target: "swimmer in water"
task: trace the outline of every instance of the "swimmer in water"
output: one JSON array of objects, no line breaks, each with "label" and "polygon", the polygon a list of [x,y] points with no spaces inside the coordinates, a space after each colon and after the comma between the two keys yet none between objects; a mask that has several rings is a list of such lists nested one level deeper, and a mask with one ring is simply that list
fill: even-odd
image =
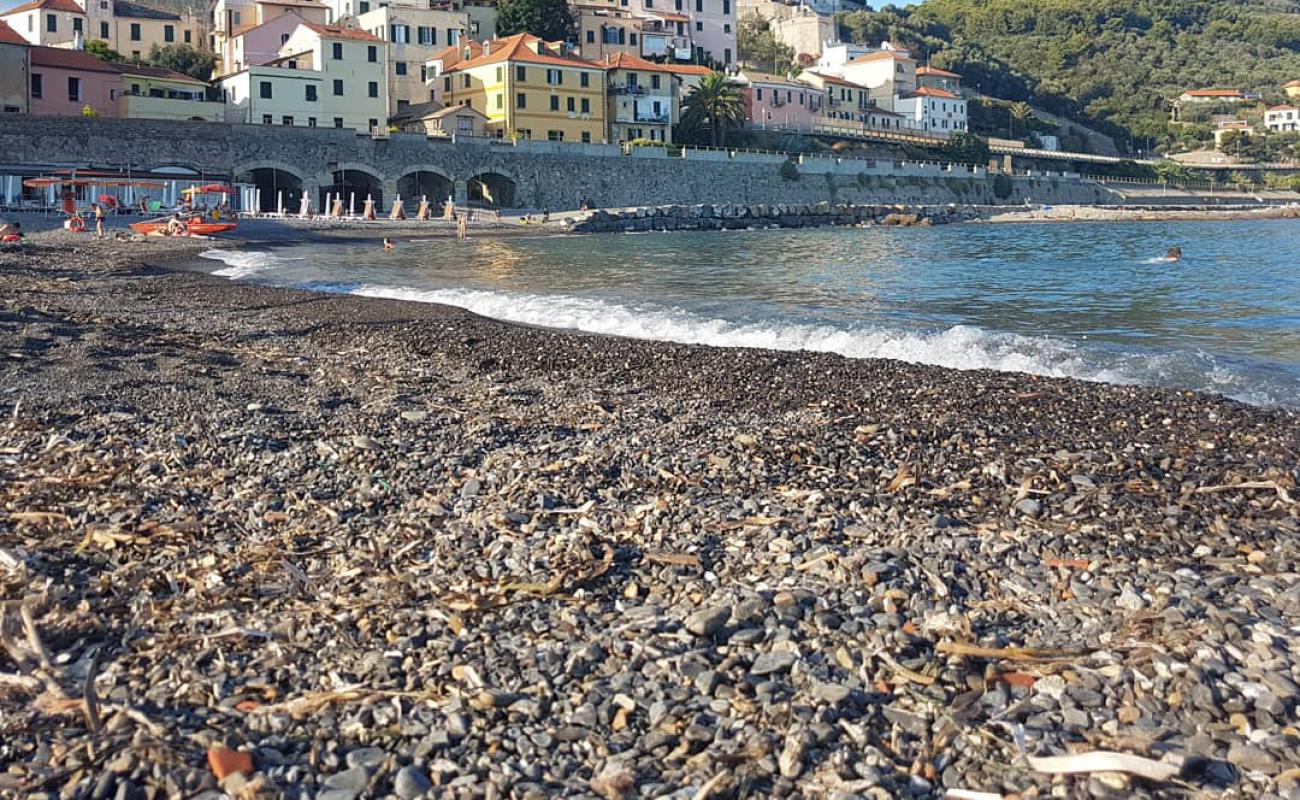
[{"label": "swimmer in water", "polygon": [[383,240],[383,248],[386,252],[394,249],[394,243],[388,238],[386,236]]},{"label": "swimmer in water", "polygon": [[1176,262],[1182,260],[1182,252],[1180,246],[1171,246],[1168,250],[1164,260],[1170,262]]}]

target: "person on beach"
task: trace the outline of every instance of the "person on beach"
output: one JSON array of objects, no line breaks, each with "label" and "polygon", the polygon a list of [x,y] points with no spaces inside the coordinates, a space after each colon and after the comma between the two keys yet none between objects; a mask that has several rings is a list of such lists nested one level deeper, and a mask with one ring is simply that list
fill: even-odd
[{"label": "person on beach", "polygon": [[105,235],[104,228],[104,221],[105,213],[103,207],[99,202],[92,205],[95,220],[96,238],[103,239]]},{"label": "person on beach", "polygon": [[389,238],[385,237],[383,240],[383,249],[386,251],[390,251],[394,249],[395,245]]},{"label": "person on beach", "polygon": [[457,217],[457,238],[462,239],[466,239],[468,230],[468,215],[462,214]]},{"label": "person on beach", "polygon": [[7,243],[14,243],[21,242],[23,238],[23,234],[21,230],[21,224],[17,222],[11,223],[0,223],[0,242]]},{"label": "person on beach", "polygon": [[188,226],[186,222],[182,220],[178,212],[173,214],[167,223],[166,230],[167,234],[171,236],[184,236],[188,230]]}]

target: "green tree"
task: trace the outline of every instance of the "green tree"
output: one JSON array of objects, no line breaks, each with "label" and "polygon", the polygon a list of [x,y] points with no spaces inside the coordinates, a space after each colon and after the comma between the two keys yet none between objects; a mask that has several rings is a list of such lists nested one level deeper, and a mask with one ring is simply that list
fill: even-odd
[{"label": "green tree", "polygon": [[118,52],[110,48],[105,40],[95,39],[87,42],[84,47],[85,52],[103,61],[114,62],[124,62],[125,58]]},{"label": "green tree", "polygon": [[[1022,130],[1026,127],[1028,122],[1033,118],[1034,114],[1033,108],[1027,103],[1023,101],[1018,101],[1011,104],[1008,109],[1010,118],[1015,122],[1022,123]],[[1012,124],[1010,136],[1015,137],[1015,128]]]},{"label": "green tree", "polygon": [[985,140],[973,134],[966,132],[960,132],[952,136],[945,147],[948,157],[957,162],[986,165],[990,158],[990,150]]},{"label": "green tree", "polygon": [[1193,174],[1191,169],[1185,165],[1175,161],[1167,160],[1162,160],[1153,167],[1158,179],[1165,183],[1187,183],[1193,179]]},{"label": "green tree", "polygon": [[215,54],[200,51],[186,44],[173,44],[162,46],[154,44],[150,49],[146,63],[151,66],[172,70],[206,82],[211,79],[216,63]]},{"label": "green tree", "polygon": [[777,40],[768,22],[756,13],[751,13],[740,20],[737,26],[737,55],[739,60],[757,69],[770,71],[775,74],[782,74],[796,66],[796,55],[793,49]]},{"label": "green tree", "polygon": [[508,36],[527,32],[546,41],[566,40],[572,33],[574,28],[573,18],[566,0],[501,0],[496,4],[497,14],[497,35]]},{"label": "green tree", "polygon": [[698,130],[708,128],[712,145],[716,147],[724,147],[727,128],[736,126],[744,121],[745,115],[742,98],[738,86],[722,73],[714,72],[702,78],[699,84],[688,93],[682,103],[682,118],[684,126]]}]

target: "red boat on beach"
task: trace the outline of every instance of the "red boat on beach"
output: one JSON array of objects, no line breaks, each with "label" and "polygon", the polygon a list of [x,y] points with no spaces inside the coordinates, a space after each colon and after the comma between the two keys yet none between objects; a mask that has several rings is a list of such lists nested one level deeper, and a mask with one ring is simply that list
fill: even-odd
[{"label": "red boat on beach", "polygon": [[[235,229],[238,224],[234,221],[206,221],[201,219],[181,220],[185,227],[185,232],[176,235],[187,236],[202,236],[219,234]],[[168,225],[171,218],[164,218],[154,220],[131,223],[130,228],[139,233],[147,235],[168,235]]]}]

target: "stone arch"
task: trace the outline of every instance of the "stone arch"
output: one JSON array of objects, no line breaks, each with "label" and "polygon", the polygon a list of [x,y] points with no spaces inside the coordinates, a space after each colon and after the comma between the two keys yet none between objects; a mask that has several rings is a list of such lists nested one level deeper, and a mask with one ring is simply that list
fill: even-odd
[{"label": "stone arch", "polygon": [[417,201],[422,197],[427,197],[431,205],[440,203],[454,194],[454,181],[447,171],[437,166],[426,164],[417,164],[403,167],[396,180],[396,191],[405,200]]},{"label": "stone arch", "polygon": [[516,206],[519,189],[519,181],[507,170],[496,168],[481,170],[474,174],[467,180],[468,200],[471,205],[508,208]]},{"label": "stone arch", "polygon": [[283,162],[275,161],[258,161],[239,165],[232,172],[233,182],[252,184],[255,188],[259,199],[257,211],[266,212],[276,211],[282,204],[285,209],[298,210],[305,188],[306,179],[301,171]]},{"label": "stone arch", "polygon": [[366,164],[355,162],[340,162],[331,170],[320,174],[317,181],[319,189],[319,208],[326,209],[328,197],[332,195],[343,199],[345,209],[350,207],[357,213],[361,212],[365,200],[368,196],[375,201],[376,209],[382,209],[384,205],[384,177],[378,170]]}]

